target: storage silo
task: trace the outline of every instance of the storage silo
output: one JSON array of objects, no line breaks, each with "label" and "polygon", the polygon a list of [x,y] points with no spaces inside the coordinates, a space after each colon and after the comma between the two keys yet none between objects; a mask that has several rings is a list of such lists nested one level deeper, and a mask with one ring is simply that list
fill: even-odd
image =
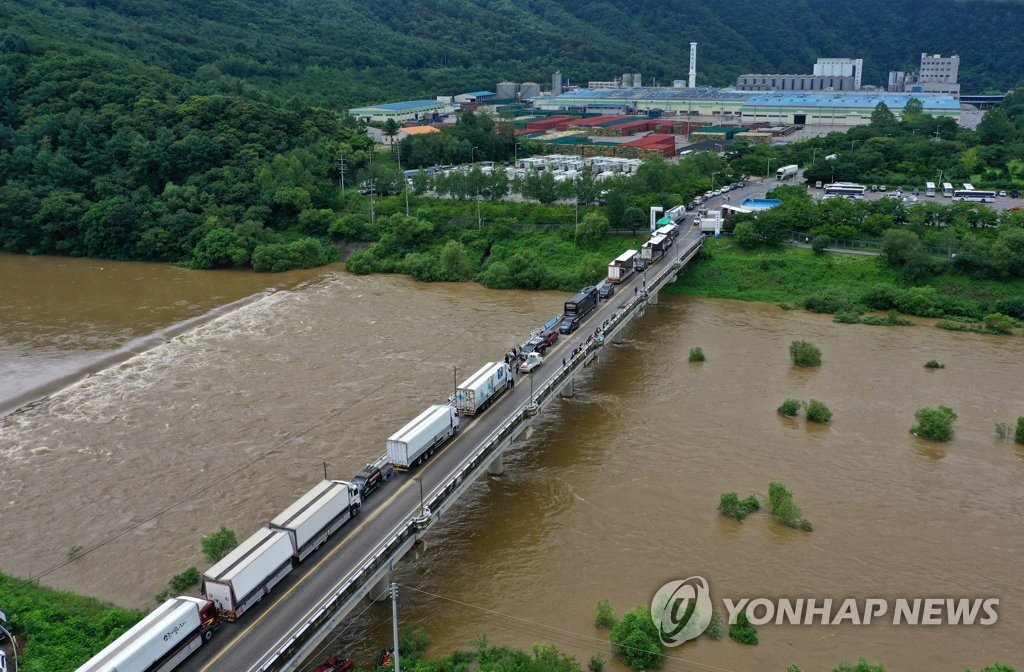
[{"label": "storage silo", "polygon": [[513,100],[517,99],[518,88],[518,84],[513,82],[509,82],[498,82],[496,89],[496,98],[502,100]]},{"label": "storage silo", "polygon": [[540,87],[538,83],[534,82],[525,82],[520,85],[520,99],[533,99],[539,97],[540,93]]}]

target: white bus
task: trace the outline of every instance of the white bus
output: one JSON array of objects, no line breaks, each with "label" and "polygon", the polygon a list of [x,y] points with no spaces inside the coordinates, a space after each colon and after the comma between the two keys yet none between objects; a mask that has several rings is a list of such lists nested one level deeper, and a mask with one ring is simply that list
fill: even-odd
[{"label": "white bus", "polygon": [[953,201],[990,202],[995,202],[996,192],[992,191],[988,191],[972,189],[956,190],[953,195]]},{"label": "white bus", "polygon": [[969,183],[963,183],[962,188],[962,189],[967,191],[971,191],[975,190],[973,184]]},{"label": "white bus", "polygon": [[863,198],[866,190],[865,186],[853,183],[839,182],[825,185],[824,190],[826,195],[847,196],[857,198]]},{"label": "white bus", "polygon": [[936,194],[936,186],[934,182],[926,182],[925,195],[929,197],[934,197]]},{"label": "white bus", "polygon": [[942,196],[948,198],[952,197],[954,193],[953,185],[947,182],[942,184]]}]

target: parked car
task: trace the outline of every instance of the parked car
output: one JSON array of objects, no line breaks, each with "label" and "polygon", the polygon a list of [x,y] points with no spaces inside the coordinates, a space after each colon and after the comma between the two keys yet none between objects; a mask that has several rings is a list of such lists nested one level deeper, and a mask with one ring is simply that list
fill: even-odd
[{"label": "parked car", "polygon": [[531,372],[543,363],[543,358],[538,352],[533,352],[522,362],[518,365],[518,370],[523,373],[527,373]]},{"label": "parked car", "polygon": [[634,259],[634,268],[637,272],[641,272],[645,270],[648,265],[648,261],[643,258],[638,257]]},{"label": "parked car", "polygon": [[879,188],[878,185],[874,185],[873,183],[870,187],[870,191],[875,192],[877,192]]},{"label": "parked car", "polygon": [[1005,197],[1007,196],[1007,192],[1004,190],[1000,190],[997,194],[1001,197]]},{"label": "parked car", "polygon": [[879,185],[878,190],[882,192],[886,192],[887,190],[887,189],[886,185],[882,184],[884,185]]},{"label": "parked car", "polygon": [[1019,196],[1019,190],[1017,189],[1012,189],[1010,193],[1011,198],[1018,198]]},{"label": "parked car", "polygon": [[539,338],[544,341],[545,347],[550,347],[558,340],[559,334],[557,329],[552,328],[545,330],[540,333]]},{"label": "parked car", "polygon": [[598,295],[601,300],[606,300],[611,298],[614,293],[614,285],[607,280],[605,280],[597,285]]},{"label": "parked car", "polygon": [[580,316],[576,315],[570,315],[563,318],[563,319],[559,326],[559,332],[565,334],[571,334],[577,329],[578,329],[581,322]]},{"label": "parked car", "polygon": [[540,337],[534,337],[522,346],[519,356],[521,360],[525,360],[529,354],[535,352],[541,353],[548,347]]}]

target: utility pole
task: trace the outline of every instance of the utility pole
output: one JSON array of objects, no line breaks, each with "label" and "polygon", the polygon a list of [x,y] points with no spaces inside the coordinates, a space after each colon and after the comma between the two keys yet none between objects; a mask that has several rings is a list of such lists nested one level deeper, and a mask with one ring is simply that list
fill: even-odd
[{"label": "utility pole", "polygon": [[409,206],[408,185],[408,181],[405,176],[401,166],[401,147],[399,143],[397,146],[397,157],[399,170],[402,175],[403,186],[403,190],[405,194],[406,210],[406,216],[409,217]]},{"label": "utility pole", "polygon": [[398,590],[397,583],[392,582],[391,587],[391,596],[393,615],[394,660],[394,672],[400,672],[400,660],[399,639],[398,622],[397,599]]},{"label": "utility pole", "polygon": [[373,154],[375,150],[372,147],[368,156],[370,196],[370,223],[373,224],[375,219],[374,204],[374,194],[376,185],[376,181],[373,174],[372,163]]},{"label": "utility pole", "polygon": [[346,165],[345,164],[345,159],[344,155],[340,155],[338,161],[338,167],[340,175],[340,188],[343,193],[344,191],[344,177]]}]

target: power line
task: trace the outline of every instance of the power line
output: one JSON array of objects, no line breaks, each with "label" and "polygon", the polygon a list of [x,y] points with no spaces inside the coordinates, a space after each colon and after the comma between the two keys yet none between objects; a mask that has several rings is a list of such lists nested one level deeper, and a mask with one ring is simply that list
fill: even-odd
[{"label": "power line", "polygon": [[[355,616],[355,619],[362,617],[369,609],[373,607],[380,598],[388,593],[391,589],[389,584],[388,588],[378,596],[372,597],[370,602],[360,613]],[[326,650],[343,636],[339,633],[316,647],[316,650]],[[308,665],[304,665],[299,669],[303,671],[315,668],[318,664],[315,656],[319,655],[314,652],[308,657],[313,661]]]},{"label": "power line", "polygon": [[[554,631],[574,637],[604,643],[603,639],[550,625],[522,617],[507,614],[452,598],[408,586],[404,584],[399,584],[402,588],[416,592],[438,599],[444,600],[462,606],[478,610],[492,615],[525,623],[537,627]],[[722,667],[661,653],[657,653],[661,658],[671,660],[709,670],[717,672],[738,672],[730,668]],[[648,652],[648,650],[637,647],[625,647]]]}]

